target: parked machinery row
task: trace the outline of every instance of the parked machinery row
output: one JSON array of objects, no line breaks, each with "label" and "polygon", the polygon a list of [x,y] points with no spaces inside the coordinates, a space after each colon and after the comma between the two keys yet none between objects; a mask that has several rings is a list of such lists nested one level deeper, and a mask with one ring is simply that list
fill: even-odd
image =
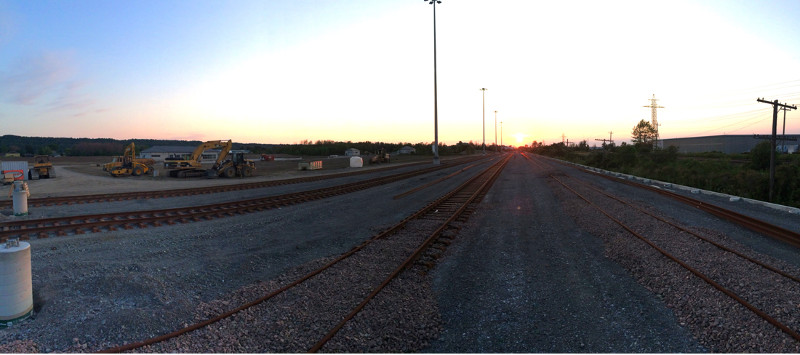
[{"label": "parked machinery row", "polygon": [[[218,140],[216,141],[209,141],[201,144],[196,148],[188,159],[167,159],[164,164],[164,167],[169,170],[169,176],[178,178],[206,176],[210,178],[223,177],[247,177],[252,176],[255,170],[255,162],[244,158],[244,152],[231,152],[232,140],[224,141]],[[203,152],[210,149],[221,149],[218,157],[210,169],[204,169],[201,163]]]}]

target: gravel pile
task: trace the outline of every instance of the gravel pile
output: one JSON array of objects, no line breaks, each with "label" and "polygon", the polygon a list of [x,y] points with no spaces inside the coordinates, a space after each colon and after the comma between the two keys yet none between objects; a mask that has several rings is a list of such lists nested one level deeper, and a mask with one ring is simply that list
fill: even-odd
[{"label": "gravel pile", "polygon": [[[564,207],[583,228],[603,239],[607,256],[629,270],[640,283],[663,299],[684,325],[688,327],[703,345],[718,352],[800,352],[800,343],[727,296],[630,234],[555,182],[551,185],[564,202]],[[695,238],[644,215],[585,187],[579,187],[567,178],[567,184],[663,248],[793,329],[800,329],[800,285]],[[800,268],[761,254],[733,241],[718,231],[683,225],[710,239],[775,266],[794,275],[800,275]]]}]

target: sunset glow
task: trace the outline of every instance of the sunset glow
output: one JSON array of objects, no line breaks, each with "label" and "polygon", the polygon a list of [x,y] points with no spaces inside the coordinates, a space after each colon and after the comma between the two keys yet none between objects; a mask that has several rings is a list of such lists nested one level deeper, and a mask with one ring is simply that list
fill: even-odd
[{"label": "sunset glow", "polygon": [[[0,134],[91,138],[232,139],[237,142],[284,143],[325,139],[345,141],[432,142],[434,138],[433,38],[432,8],[427,3],[404,0],[294,1],[115,1],[79,0],[64,2],[5,0],[0,3]],[[560,142],[562,133],[572,142],[612,137],[618,142],[629,140],[632,127],[641,119],[650,120],[649,100],[654,94],[664,108],[658,110],[661,138],[709,135],[769,133],[772,108],[756,101],[758,97],[794,104],[800,103],[800,47],[791,45],[800,35],[793,15],[800,15],[800,2],[771,0],[763,2],[695,1],[509,1],[446,0],[437,6],[438,141],[448,144],[473,141],[494,143],[493,111],[498,110],[506,128],[515,132],[507,144],[525,145],[533,141]],[[800,112],[789,111],[786,120],[786,133],[800,132]],[[487,88],[484,105],[481,87]]]},{"label": "sunset glow", "polygon": [[516,143],[515,146],[522,146],[529,143],[531,142],[526,142],[526,139],[527,135],[522,133],[517,133],[512,136],[516,139]]}]

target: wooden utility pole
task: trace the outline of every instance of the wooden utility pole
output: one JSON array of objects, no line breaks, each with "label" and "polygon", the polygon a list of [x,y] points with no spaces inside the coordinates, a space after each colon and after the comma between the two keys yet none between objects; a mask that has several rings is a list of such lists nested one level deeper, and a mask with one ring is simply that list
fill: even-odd
[{"label": "wooden utility pole", "polygon": [[769,201],[772,202],[773,200],[774,183],[775,169],[775,156],[776,146],[777,124],[777,119],[779,107],[786,109],[790,109],[797,110],[796,106],[793,106],[779,103],[777,99],[772,102],[760,98],[756,101],[773,105],[772,135],[770,140],[771,144],[770,161]]}]

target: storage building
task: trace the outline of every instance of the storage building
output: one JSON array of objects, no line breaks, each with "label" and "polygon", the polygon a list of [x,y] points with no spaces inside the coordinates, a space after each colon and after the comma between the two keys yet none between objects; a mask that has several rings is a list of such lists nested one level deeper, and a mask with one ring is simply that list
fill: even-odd
[{"label": "storage building", "polygon": [[[149,158],[161,162],[165,161],[167,159],[186,159],[190,157],[193,152],[197,147],[189,146],[154,146],[140,152],[139,155],[142,158]],[[201,163],[212,163],[216,161],[221,151],[218,149],[211,149],[203,152],[201,160]]]},{"label": "storage building", "polygon": [[[671,146],[677,146],[680,153],[721,152],[727,154],[749,153],[757,144],[769,139],[758,138],[753,135],[719,135],[711,136],[664,139],[661,141],[664,148]],[[797,141],[787,141],[783,144],[779,139],[777,143],[779,150],[787,150],[791,152],[797,149]],[[788,135],[785,137],[797,139],[797,136],[792,136]],[[770,135],[762,135],[759,137],[767,137]]]}]

